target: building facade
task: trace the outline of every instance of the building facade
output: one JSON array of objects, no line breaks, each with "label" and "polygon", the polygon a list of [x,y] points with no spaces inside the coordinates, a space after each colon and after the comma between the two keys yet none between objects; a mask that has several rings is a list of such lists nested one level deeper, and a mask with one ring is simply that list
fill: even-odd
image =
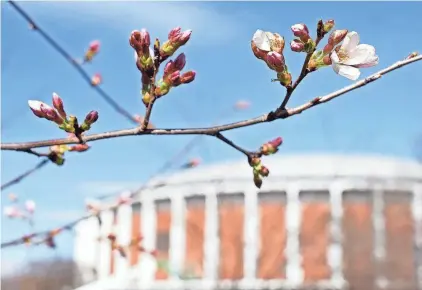
[{"label": "building facade", "polygon": [[[75,243],[75,260],[83,270],[85,281],[95,280],[77,289],[81,290],[102,289],[275,289],[402,289],[411,290],[422,289],[422,165],[412,161],[375,156],[302,155],[298,156],[282,156],[265,157],[263,162],[270,170],[270,176],[264,180],[262,188],[258,189],[253,185],[251,169],[245,160],[186,170],[151,182],[150,187],[140,193],[134,204],[121,206],[117,211],[102,212],[102,224],[100,228],[96,219],[86,220],[78,225]],[[98,236],[110,233],[115,228],[119,244],[128,244],[133,236],[143,234],[143,248],[157,250],[157,259],[136,249],[130,250],[127,258],[123,258],[116,251],[112,251],[108,241],[98,241]],[[157,261],[167,261],[165,272]],[[88,277],[95,271],[96,277]]]}]

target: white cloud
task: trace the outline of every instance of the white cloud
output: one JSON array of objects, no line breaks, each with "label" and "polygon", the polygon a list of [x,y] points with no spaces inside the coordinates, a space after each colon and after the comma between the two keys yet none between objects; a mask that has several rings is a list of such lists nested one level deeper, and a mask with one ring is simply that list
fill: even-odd
[{"label": "white cloud", "polygon": [[202,43],[206,41],[208,46],[210,42],[215,42],[223,44],[231,39],[242,31],[243,24],[252,16],[241,11],[238,11],[229,13],[215,9],[210,3],[193,3],[179,2],[175,3],[167,2],[102,2],[70,2],[62,3],[58,2],[39,2],[35,5],[32,5],[31,10],[38,15],[44,15],[64,21],[72,21],[92,23],[94,22],[104,24],[109,29],[124,29],[125,33],[134,29],[138,29],[145,27],[156,33],[165,34],[173,27],[180,26],[184,29],[192,29],[194,33],[194,37],[200,38]]}]

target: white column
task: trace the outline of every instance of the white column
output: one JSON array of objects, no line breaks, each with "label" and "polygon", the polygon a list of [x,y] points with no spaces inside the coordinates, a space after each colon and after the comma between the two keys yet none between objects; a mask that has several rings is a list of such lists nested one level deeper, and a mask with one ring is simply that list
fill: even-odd
[{"label": "white column", "polygon": [[103,279],[109,276],[110,270],[111,248],[110,242],[107,238],[108,234],[110,234],[112,230],[113,219],[114,215],[110,209],[106,211],[102,212],[100,216],[101,216],[102,224],[100,231],[101,238],[100,247],[101,254],[99,258],[99,272],[98,270],[99,279]]},{"label": "white column", "polygon": [[255,279],[256,275],[258,252],[259,231],[258,228],[258,192],[259,191],[252,187],[250,189],[244,192],[244,264],[243,262],[244,270],[244,280],[251,280]]},{"label": "white column", "polygon": [[214,193],[206,195],[205,214],[205,224],[204,257],[204,279],[206,280],[213,281],[218,278],[219,249],[218,226],[218,212],[217,191]]},{"label": "white column", "polygon": [[330,229],[331,243],[328,249],[327,256],[327,260],[331,269],[331,277],[332,283],[336,285],[345,283],[343,272],[343,260],[342,237],[342,229],[343,207],[343,193],[344,189],[341,181],[337,181],[332,184],[329,189],[330,193],[331,220]]},{"label": "white column", "polygon": [[414,186],[413,195],[414,193],[413,205],[412,209],[413,213],[415,229],[415,238],[414,242],[415,246],[415,265],[418,284],[418,290],[422,290],[422,184],[419,183]]},{"label": "white column", "polygon": [[298,285],[302,283],[304,274],[301,266],[302,258],[300,253],[299,236],[300,232],[301,216],[301,206],[299,198],[299,188],[297,183],[289,183],[287,190],[286,222],[287,237],[286,250],[287,265],[286,266],[286,276],[288,281],[295,285]]},{"label": "white column", "polygon": [[98,223],[96,218],[91,218],[79,222],[75,229],[76,233],[74,253],[75,261],[79,268],[81,275],[81,279],[80,283],[84,284],[89,282],[95,279],[94,270],[98,271],[97,267],[99,266],[97,259],[99,255],[99,241],[98,243],[99,228]]},{"label": "white column", "polygon": [[184,269],[184,264],[186,241],[186,223],[185,216],[186,206],[183,194],[174,193],[171,198],[171,218],[170,239],[169,258],[170,262],[169,265],[171,270],[170,278],[178,280]]},{"label": "white column", "polygon": [[[125,205],[121,205],[118,209],[117,214],[117,242],[118,244],[126,247],[131,242],[132,234],[132,227],[131,229],[132,221],[132,209],[131,205]],[[126,248],[127,257],[122,257],[118,251],[116,251],[115,259],[116,263],[115,262],[116,267],[115,269],[116,275],[121,276],[125,275],[129,268],[129,262],[130,248]]]},{"label": "white column", "polygon": [[[152,198],[146,198],[142,200],[141,217],[141,224],[142,234],[144,237],[143,241],[143,245],[146,250],[154,250],[156,243],[156,209],[154,201]],[[139,266],[139,276],[140,286],[148,288],[150,283],[154,281],[155,273],[157,267],[155,259],[149,255],[141,253],[140,257]],[[146,196],[153,194],[153,192],[145,191],[144,194]]]},{"label": "white column", "polygon": [[372,187],[373,191],[373,215],[372,215],[374,231],[374,256],[376,265],[375,266],[376,271],[375,276],[376,283],[378,287],[383,288],[387,285],[388,281],[379,271],[379,267],[384,261],[386,257],[385,238],[385,228],[384,205],[384,199],[383,188],[380,184],[376,184]]}]

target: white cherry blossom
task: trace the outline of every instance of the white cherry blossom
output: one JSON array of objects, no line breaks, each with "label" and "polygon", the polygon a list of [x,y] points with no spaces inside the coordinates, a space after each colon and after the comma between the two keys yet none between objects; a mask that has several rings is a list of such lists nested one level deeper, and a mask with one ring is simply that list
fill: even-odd
[{"label": "white cherry blossom", "polygon": [[274,41],[275,37],[273,33],[269,32],[266,32],[262,30],[257,30],[253,36],[253,38],[252,39],[258,49],[268,52],[271,51],[271,41]]},{"label": "white cherry blossom", "polygon": [[357,32],[352,31],[347,34],[338,52],[334,51],[331,53],[332,67],[334,71],[338,74],[347,78],[351,80],[355,80],[359,78],[360,74],[359,68],[371,67],[377,65],[379,61],[378,57],[373,46],[366,44],[359,44],[359,36]]}]

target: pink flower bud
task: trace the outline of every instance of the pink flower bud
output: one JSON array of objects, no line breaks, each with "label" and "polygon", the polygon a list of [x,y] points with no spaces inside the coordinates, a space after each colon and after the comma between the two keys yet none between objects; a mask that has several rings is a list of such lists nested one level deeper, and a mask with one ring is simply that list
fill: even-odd
[{"label": "pink flower bud", "polygon": [[331,20],[326,21],[324,24],[323,28],[325,33],[327,33],[334,27],[335,23],[335,21],[331,19]]},{"label": "pink flower bud", "polygon": [[184,84],[190,83],[191,82],[195,79],[196,73],[195,71],[189,71],[187,72],[183,74],[182,74],[181,78],[181,82]]},{"label": "pink flower bud", "polygon": [[278,72],[280,72],[284,71],[285,67],[285,62],[284,57],[283,55],[273,51],[268,53],[266,58],[266,62],[270,68]]},{"label": "pink flower bud", "polygon": [[28,213],[33,214],[35,210],[36,206],[35,202],[31,200],[29,200],[25,202],[25,208]]},{"label": "pink flower bud", "polygon": [[183,168],[193,168],[198,166],[201,162],[202,161],[198,158],[193,158],[195,159],[192,159],[186,163],[186,164],[181,167]]},{"label": "pink flower bud", "polygon": [[330,35],[328,41],[329,44],[333,46],[334,46],[340,43],[346,36],[348,32],[348,30],[334,30]]},{"label": "pink flower bud", "polygon": [[94,86],[96,86],[102,83],[102,77],[100,73],[96,73],[92,78],[91,80],[91,84]]},{"label": "pink flower bud", "polygon": [[290,47],[292,51],[297,52],[303,52],[305,46],[303,42],[297,39],[295,39],[290,42]]},{"label": "pink flower bud", "polygon": [[179,47],[187,43],[187,42],[190,38],[192,31],[193,30],[187,30],[183,32],[181,32],[181,28],[180,27],[176,27],[171,30],[168,35],[168,38],[170,42]]},{"label": "pink flower bud", "polygon": [[174,39],[180,35],[181,31],[181,27],[176,27],[174,28],[170,31],[168,35],[168,39],[170,40]]},{"label": "pink flower bud", "polygon": [[179,70],[179,71],[183,70],[183,69],[185,66],[186,62],[186,58],[184,53],[182,53],[175,59],[174,64],[174,66],[175,70]]},{"label": "pink flower bud", "polygon": [[76,145],[72,146],[68,149],[70,150],[68,151],[81,152],[87,151],[90,147],[89,145],[85,144],[78,144]]},{"label": "pink flower bud", "polygon": [[164,75],[168,75],[172,73],[175,69],[175,66],[173,61],[171,60],[168,62],[167,63],[164,68]]},{"label": "pink flower bud", "polygon": [[168,79],[169,79],[171,85],[173,86],[177,86],[181,84],[181,80],[180,71],[178,70],[176,71],[175,71],[169,75]]},{"label": "pink flower bud", "polygon": [[323,63],[326,65],[331,65],[332,63],[331,57],[328,55],[327,55],[323,57]]},{"label": "pink flower bud", "polygon": [[149,47],[151,43],[150,39],[150,35],[148,31],[145,29],[141,29],[140,34],[140,39],[142,47]]},{"label": "pink flower bud", "polygon": [[89,50],[93,52],[93,53],[97,53],[99,50],[100,46],[100,42],[97,40],[92,41],[89,45]]},{"label": "pink flower bud", "polygon": [[52,102],[54,107],[58,112],[60,116],[64,119],[66,119],[66,113],[64,109],[63,101],[62,100],[57,93],[53,93]]},{"label": "pink flower bud", "polygon": [[29,106],[32,111],[37,117],[41,118],[45,118],[45,114],[41,111],[41,105],[45,103],[43,103],[39,101],[33,100],[29,100],[28,103]]},{"label": "pink flower bud", "polygon": [[94,123],[98,120],[98,112],[93,110],[94,111],[91,111],[86,115],[85,120],[84,122],[88,125],[92,125]]},{"label": "pink flower bud", "polygon": [[250,102],[242,100],[241,100],[237,102],[236,101],[235,108],[236,109],[242,110],[244,109],[248,109],[250,106]]},{"label": "pink flower bud", "polygon": [[58,124],[59,125],[63,124],[64,121],[62,117],[60,117],[57,111],[53,108],[43,103],[39,106],[43,114],[44,112],[45,117],[47,120],[52,121]]},{"label": "pink flower bud", "polygon": [[291,27],[291,29],[293,33],[296,37],[299,37],[302,41],[307,42],[307,41],[310,37],[309,35],[309,31],[306,25],[302,23],[298,24],[296,24]]}]

